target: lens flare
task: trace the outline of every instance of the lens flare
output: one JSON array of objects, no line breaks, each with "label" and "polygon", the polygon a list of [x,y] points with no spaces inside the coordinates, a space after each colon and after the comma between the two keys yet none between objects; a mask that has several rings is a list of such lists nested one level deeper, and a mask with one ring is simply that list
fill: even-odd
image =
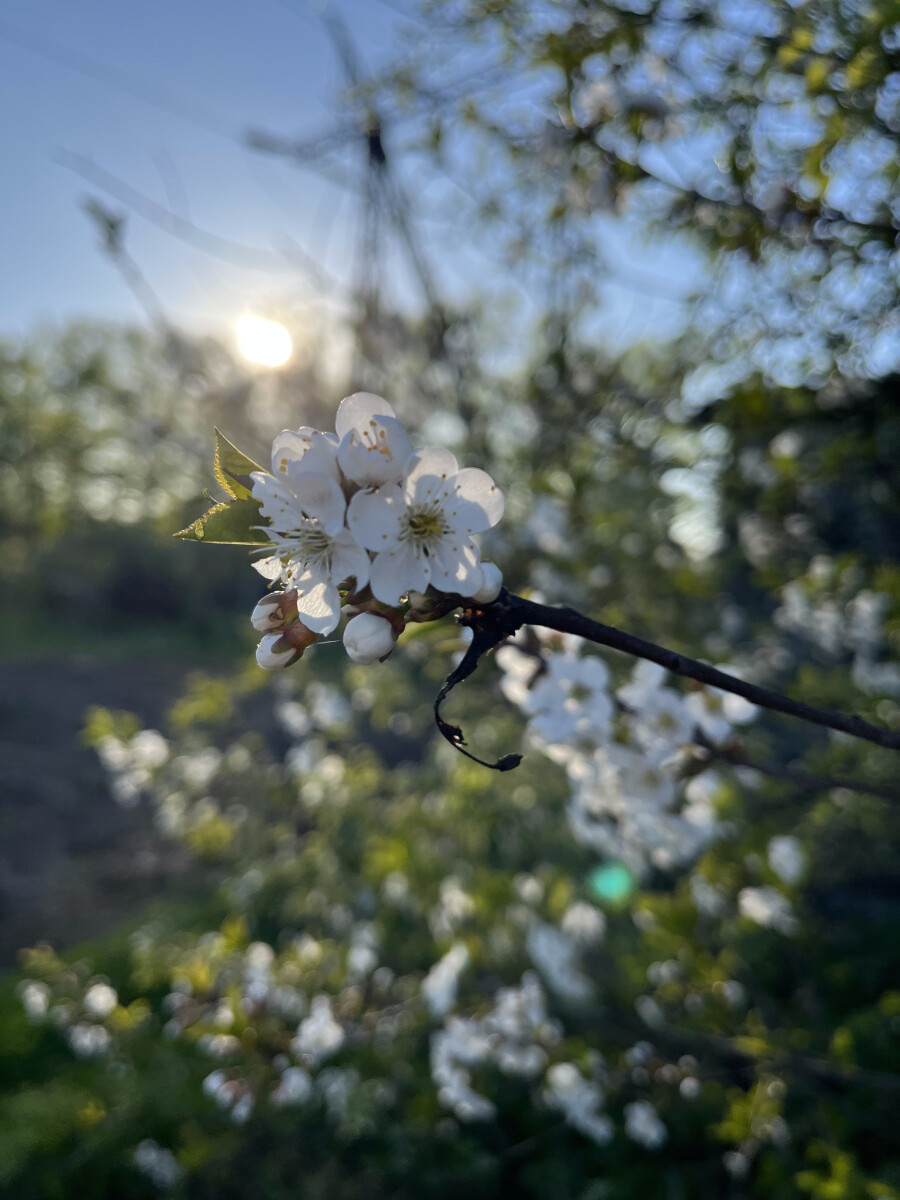
[{"label": "lens flare", "polygon": [[600,901],[615,906],[624,905],[635,889],[636,883],[631,873],[623,863],[612,862],[597,867],[588,877],[588,884],[593,893]]},{"label": "lens flare", "polygon": [[284,365],[292,355],[293,345],[290,334],[286,328],[278,322],[255,316],[245,316],[239,319],[237,326],[237,341],[240,352],[250,362],[267,367],[275,368]]}]

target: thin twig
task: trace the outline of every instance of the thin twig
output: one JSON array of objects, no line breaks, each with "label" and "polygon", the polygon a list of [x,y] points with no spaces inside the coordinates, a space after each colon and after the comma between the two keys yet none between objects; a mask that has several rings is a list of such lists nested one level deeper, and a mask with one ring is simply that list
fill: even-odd
[{"label": "thin twig", "polygon": [[[703,663],[639,637],[594,620],[569,607],[556,608],[524,599],[503,589],[496,601],[484,607],[465,609],[460,622],[473,630],[473,640],[459,665],[447,678],[434,703],[435,720],[441,733],[453,745],[471,758],[476,757],[464,750],[465,740],[459,727],[448,724],[440,715],[440,708],[450,691],[474,672],[481,657],[525,625],[538,626],[569,634],[656,663],[672,673],[739,696],[760,707],[799,718],[813,724],[851,735],[889,749],[900,749],[900,733],[877,727],[858,716],[821,709],[734,677]],[[492,764],[482,764],[503,771],[511,769],[521,761],[521,755],[508,755]]]},{"label": "thin twig", "polygon": [[695,735],[696,742],[706,750],[709,756],[708,761],[718,761],[733,766],[751,769],[767,777],[784,781],[806,790],[817,791],[828,791],[839,789],[872,796],[895,803],[900,803],[900,792],[841,776],[824,776],[791,766],[782,767],[771,764],[762,764],[745,756],[735,747],[727,745],[718,745],[710,741],[699,729]]},{"label": "thin twig", "polygon": [[650,1024],[637,1017],[605,1009],[580,1010],[579,1016],[583,1027],[600,1031],[608,1038],[649,1041],[669,1054],[690,1053],[699,1059],[697,1074],[705,1075],[703,1058],[714,1057],[735,1071],[758,1074],[762,1071],[778,1073],[787,1071],[849,1087],[856,1086],[894,1092],[900,1089],[900,1075],[870,1067],[837,1064],[828,1060],[773,1046],[760,1053],[751,1053],[739,1046],[734,1038],[716,1034],[708,1034],[668,1023]]}]

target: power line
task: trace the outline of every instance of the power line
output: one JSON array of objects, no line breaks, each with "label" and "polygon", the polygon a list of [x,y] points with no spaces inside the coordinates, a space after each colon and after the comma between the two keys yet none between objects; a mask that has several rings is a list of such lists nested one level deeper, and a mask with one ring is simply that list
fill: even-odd
[{"label": "power line", "polygon": [[294,246],[288,254],[261,247],[254,247],[225,238],[196,226],[193,222],[160,204],[84,156],[64,149],[56,154],[56,161],[103,190],[138,215],[166,233],[211,256],[232,265],[247,269],[266,271],[284,271],[302,261],[309,272],[317,274],[319,283],[326,276],[331,286],[339,286],[337,281]]},{"label": "power line", "polygon": [[176,92],[57,42],[43,35],[26,30],[0,18],[0,39],[46,60],[63,66],[83,76],[136,98],[160,110],[187,120],[213,134],[235,140],[234,123]]}]

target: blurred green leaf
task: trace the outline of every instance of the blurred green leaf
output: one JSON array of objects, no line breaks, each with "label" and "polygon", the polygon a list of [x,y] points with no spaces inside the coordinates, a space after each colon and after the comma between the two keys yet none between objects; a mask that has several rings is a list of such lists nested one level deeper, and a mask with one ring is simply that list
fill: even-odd
[{"label": "blurred green leaf", "polygon": [[173,535],[181,539],[223,544],[264,545],[270,540],[264,531],[254,527],[261,519],[259,502],[250,497],[244,497],[218,504],[186,528]]},{"label": "blurred green leaf", "polygon": [[215,429],[216,449],[214,467],[215,477],[220,486],[234,499],[245,499],[251,497],[252,487],[251,472],[264,469],[236,448],[220,431]]}]

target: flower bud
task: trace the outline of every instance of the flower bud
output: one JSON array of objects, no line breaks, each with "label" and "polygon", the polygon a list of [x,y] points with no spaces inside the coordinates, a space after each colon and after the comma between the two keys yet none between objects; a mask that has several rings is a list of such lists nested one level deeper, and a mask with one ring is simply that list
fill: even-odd
[{"label": "flower bud", "polygon": [[502,572],[493,562],[481,562],[483,581],[481,588],[473,594],[472,599],[481,604],[488,604],[497,599],[502,588],[503,579]]},{"label": "flower bud", "polygon": [[296,599],[296,590],[269,593],[258,602],[251,615],[251,623],[256,630],[263,633],[271,633],[284,629],[297,614]]},{"label": "flower bud", "polygon": [[297,660],[301,656],[298,652],[286,639],[281,633],[265,635],[261,640],[256,651],[256,659],[259,666],[267,670],[273,670],[287,667]]},{"label": "flower bud", "polygon": [[282,633],[282,640],[285,644],[289,644],[301,655],[310,646],[316,643],[319,639],[320,635],[309,629],[301,620],[297,619],[290,624]]},{"label": "flower bud", "polygon": [[343,642],[349,656],[354,662],[367,665],[384,658],[392,652],[395,642],[394,630],[387,619],[372,612],[364,612],[352,618],[347,624],[343,634]]}]

